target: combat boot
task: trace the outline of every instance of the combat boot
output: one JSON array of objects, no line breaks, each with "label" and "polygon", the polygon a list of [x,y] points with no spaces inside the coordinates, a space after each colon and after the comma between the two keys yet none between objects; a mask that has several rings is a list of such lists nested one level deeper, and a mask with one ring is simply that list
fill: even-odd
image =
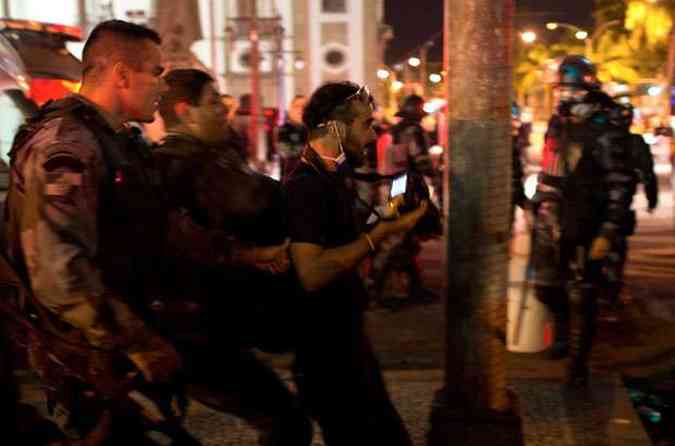
[{"label": "combat boot", "polygon": [[588,363],[595,332],[597,309],[597,303],[592,285],[587,283],[571,285],[569,293],[570,297],[570,324],[569,357],[567,368],[566,383],[569,387],[587,387],[589,376],[589,367]]}]

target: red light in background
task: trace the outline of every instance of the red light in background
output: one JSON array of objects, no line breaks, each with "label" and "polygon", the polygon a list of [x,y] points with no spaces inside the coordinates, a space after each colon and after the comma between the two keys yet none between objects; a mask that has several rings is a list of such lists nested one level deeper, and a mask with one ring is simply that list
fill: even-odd
[{"label": "red light in background", "polygon": [[29,81],[30,87],[27,96],[35,101],[40,106],[51,99],[60,99],[78,90],[79,84],[66,81],[59,79],[33,78]]}]

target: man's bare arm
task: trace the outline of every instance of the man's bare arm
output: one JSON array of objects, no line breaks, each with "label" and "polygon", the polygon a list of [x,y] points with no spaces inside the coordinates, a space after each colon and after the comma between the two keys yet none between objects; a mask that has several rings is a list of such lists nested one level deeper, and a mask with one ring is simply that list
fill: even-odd
[{"label": "man's bare arm", "polygon": [[348,244],[335,248],[326,249],[322,246],[310,243],[291,243],[291,258],[296,268],[299,279],[304,289],[309,292],[317,291],[335,280],[342,274],[355,268],[368,254],[371,249],[370,240],[375,246],[389,235],[406,232],[413,228],[417,222],[424,214],[427,208],[426,200],[419,208],[392,221],[381,222],[366,235],[362,235],[356,240]]}]

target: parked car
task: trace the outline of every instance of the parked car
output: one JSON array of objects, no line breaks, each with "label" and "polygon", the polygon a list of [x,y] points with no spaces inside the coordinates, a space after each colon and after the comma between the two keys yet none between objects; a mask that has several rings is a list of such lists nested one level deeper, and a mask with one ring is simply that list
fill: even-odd
[{"label": "parked car", "polygon": [[0,189],[7,188],[7,174],[8,152],[17,129],[25,119],[35,113],[40,105],[51,99],[59,99],[78,89],[81,74],[81,63],[66,47],[66,42],[78,42],[82,40],[81,31],[77,27],[24,20],[0,19],[0,123]]}]

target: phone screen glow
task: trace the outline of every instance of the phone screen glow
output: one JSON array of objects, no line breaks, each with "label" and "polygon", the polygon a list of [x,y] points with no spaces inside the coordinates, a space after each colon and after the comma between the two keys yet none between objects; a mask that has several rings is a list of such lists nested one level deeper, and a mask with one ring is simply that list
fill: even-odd
[{"label": "phone screen glow", "polygon": [[390,196],[393,197],[403,194],[406,190],[407,179],[407,175],[403,175],[393,180],[391,190]]}]

